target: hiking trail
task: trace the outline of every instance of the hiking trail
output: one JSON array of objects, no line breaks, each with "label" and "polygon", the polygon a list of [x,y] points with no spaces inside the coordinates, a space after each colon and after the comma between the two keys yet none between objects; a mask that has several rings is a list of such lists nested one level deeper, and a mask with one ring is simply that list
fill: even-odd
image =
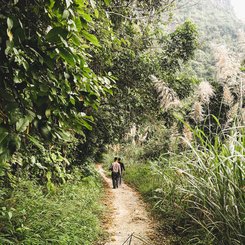
[{"label": "hiking trail", "polygon": [[[149,214],[146,210],[146,206],[142,200],[137,192],[124,183],[116,189],[112,189],[112,181],[110,177],[107,177],[101,165],[97,165],[98,171],[101,175],[105,183],[107,195],[105,202],[105,205],[109,207],[110,212],[104,225],[105,228],[109,234],[109,241],[106,242],[105,245],[129,245],[127,244],[136,245],[163,245],[168,244],[163,240],[159,241],[157,234],[155,231],[156,224]],[[131,241],[129,240],[131,235]]]}]

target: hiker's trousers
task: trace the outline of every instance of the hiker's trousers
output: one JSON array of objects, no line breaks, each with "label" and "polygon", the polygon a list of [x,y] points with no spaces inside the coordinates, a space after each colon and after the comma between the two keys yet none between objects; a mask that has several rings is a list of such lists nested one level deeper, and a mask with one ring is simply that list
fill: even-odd
[{"label": "hiker's trousers", "polygon": [[119,174],[118,172],[112,172],[112,180],[113,188],[118,188]]}]

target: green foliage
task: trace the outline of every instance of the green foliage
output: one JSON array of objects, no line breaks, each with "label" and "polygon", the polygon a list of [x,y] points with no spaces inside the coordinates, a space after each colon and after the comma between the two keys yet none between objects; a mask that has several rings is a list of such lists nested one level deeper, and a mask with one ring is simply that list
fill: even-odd
[{"label": "green foliage", "polygon": [[[100,109],[100,113],[96,115],[101,124],[99,129],[105,136],[105,143],[110,143],[116,141],[121,142],[125,133],[133,124],[142,125],[151,118],[157,118],[161,113],[157,98],[157,94],[153,84],[149,77],[152,73],[167,82],[169,86],[177,90],[181,97],[184,97],[191,92],[193,85],[193,79],[180,74],[182,70],[182,65],[186,63],[192,57],[197,45],[197,32],[195,26],[192,22],[188,21],[179,26],[170,34],[164,33],[163,29],[159,27],[159,15],[154,15],[147,19],[146,16],[150,15],[149,9],[156,7],[153,3],[146,8],[144,0],[141,6],[139,2],[140,9],[142,9],[142,17],[146,21],[139,21],[136,16],[131,22],[127,17],[134,16],[134,11],[125,7],[120,9],[112,4],[111,18],[114,25],[115,35],[111,50],[104,48],[103,52],[96,54],[96,68],[100,70],[107,69],[112,70],[114,75],[117,79],[114,95],[108,98]],[[162,8],[169,6],[167,3],[162,3]],[[186,90],[181,91],[182,87]]]},{"label": "green foliage", "polygon": [[[244,221],[245,207],[244,184],[245,171],[243,161],[243,157],[245,148],[244,129],[233,128],[229,134],[217,135],[212,144],[203,131],[197,129],[193,131],[195,139],[189,150],[177,154],[163,155],[156,161],[149,162],[146,164],[141,163],[139,159],[135,158],[128,162],[127,171],[125,178],[128,182],[133,184],[152,204],[156,212],[160,217],[165,227],[178,235],[180,244],[238,244],[240,245],[244,243]],[[123,149],[120,154],[128,158],[127,154],[127,150]],[[225,140],[220,139],[225,136]]]},{"label": "green foliage", "polygon": [[[153,172],[152,171],[151,165],[149,164],[140,163],[138,160],[137,163],[133,164],[127,166],[127,172],[125,175],[125,180],[135,187],[148,201],[152,202],[153,200],[152,198],[156,189],[158,188],[158,184],[159,184]],[[148,180],[147,182],[145,181]]]},{"label": "green foliage", "polygon": [[102,233],[99,222],[99,215],[101,214],[102,208],[99,203],[101,195],[101,187],[99,178],[91,175],[86,177],[81,175],[81,170],[77,169],[69,181],[63,185],[55,187],[54,192],[48,194],[44,192],[42,187],[33,181],[22,179],[10,194],[7,189],[2,189],[0,195],[0,205],[1,209],[0,214],[0,229],[0,240],[1,244],[14,244],[18,243],[25,244],[45,244],[49,243],[56,244],[91,244],[98,239]]},{"label": "green foliage", "polygon": [[243,72],[245,72],[245,67],[241,67],[240,70]]},{"label": "green foliage", "polygon": [[169,36],[167,47],[164,53],[163,52],[164,57],[162,62],[162,66],[167,68],[169,68],[165,71],[171,73],[177,69],[175,68],[180,68],[180,62],[186,62],[191,58],[194,56],[194,52],[197,47],[198,42],[197,41],[198,34],[197,31],[195,24],[193,24],[190,20],[186,20],[182,25],[178,26],[176,30],[172,33]]},{"label": "green foliage", "polygon": [[[171,25],[171,32],[166,27],[170,18],[174,1],[135,1],[131,6],[131,1],[57,0],[38,0],[31,2],[20,0],[4,1],[0,8],[0,179],[0,186],[4,187],[0,193],[2,209],[0,231],[1,242],[37,244],[43,243],[76,243],[91,244],[98,234],[95,217],[91,214],[99,188],[90,177],[84,178],[81,184],[68,181],[72,178],[74,165],[83,165],[83,171],[90,174],[89,160],[93,159],[100,160],[101,153],[105,151],[105,144],[126,142],[124,137],[134,123],[138,126],[134,139],[135,145],[126,147],[116,154],[122,155],[128,170],[126,177],[149,199],[153,202],[158,213],[168,218],[171,229],[182,234],[187,234],[194,239],[188,243],[206,244],[219,241],[223,244],[239,244],[243,228],[244,198],[242,190],[244,185],[244,171],[241,158],[244,152],[244,140],[238,131],[239,137],[230,136],[234,141],[236,155],[222,139],[228,139],[222,134],[218,139],[213,135],[222,130],[216,125],[217,117],[211,117],[210,112],[217,116],[221,116],[219,124],[223,125],[227,122],[229,107],[221,104],[223,89],[216,84],[218,94],[207,109],[207,119],[204,123],[204,132],[208,131],[213,140],[211,144],[203,131],[197,131],[195,145],[190,152],[172,157],[172,144],[179,143],[179,133],[183,126],[172,123],[178,118],[190,120],[194,87],[199,81],[194,75],[199,74],[211,77],[214,70],[211,63],[212,56],[208,44],[203,44],[189,67],[188,64],[198,47],[198,34],[196,25],[189,20],[180,19],[177,25]],[[209,5],[204,7],[212,14],[200,16],[197,10],[194,16],[205,20],[200,28],[201,38],[206,27],[208,43],[217,36],[227,39],[235,36],[234,27],[237,23],[224,20],[224,26],[216,23],[217,19],[222,19],[222,10],[215,14],[213,9]],[[177,111],[162,112],[159,106],[155,84],[150,80],[149,75],[154,75],[185,104]],[[145,133],[148,124],[146,141],[140,141],[139,137]],[[86,211],[79,217],[75,215],[78,209]],[[42,187],[29,180],[37,178]],[[56,185],[67,182],[62,189]],[[198,231],[197,235],[192,233],[190,227]],[[48,193],[44,194],[43,189],[45,185]],[[107,165],[112,161],[107,157]],[[174,150],[180,150],[179,144]],[[151,159],[151,163],[143,164]],[[204,6],[207,0],[199,6]],[[111,83],[115,81],[114,89]],[[204,61],[200,66],[200,60]]]},{"label": "green foliage", "polygon": [[186,174],[187,186],[183,188],[183,192],[190,196],[188,203],[188,207],[187,214],[199,225],[201,230],[216,243],[225,244],[243,244],[245,238],[243,233],[244,229],[245,200],[244,191],[244,182],[245,170],[242,158],[245,144],[244,131],[234,128],[226,138],[226,142],[221,141],[219,136],[216,137],[213,144],[208,140],[205,134],[201,131],[196,131],[196,136],[200,143],[199,147],[192,147],[193,155],[188,161],[186,172],[191,174]]},{"label": "green foliage", "polygon": [[142,145],[142,152],[140,157],[138,158],[148,160],[152,159],[156,159],[160,157],[160,155],[165,154],[169,151],[169,142],[170,144],[169,135],[169,131],[160,121],[159,123],[155,122],[154,125],[151,126],[148,140],[144,143]]},{"label": "green foliage", "polygon": [[[84,136],[84,131],[92,129],[93,119],[91,111],[98,108],[101,98],[111,92],[110,77],[107,73],[97,74],[89,67],[90,51],[99,49],[101,45],[94,33],[98,22],[104,22],[103,18],[98,19],[99,15],[103,16],[104,1],[100,1],[96,4],[92,1],[68,0],[70,1],[40,0],[31,3],[21,0],[19,1],[7,1],[0,6],[1,12],[0,23],[1,27],[0,52],[0,130],[1,134],[0,141],[0,168],[1,176],[7,167],[11,167],[13,153],[18,152],[18,156],[27,165],[31,162],[25,159],[34,157],[36,153],[46,155],[53,147],[51,155],[59,155],[64,158],[64,153],[61,148],[68,142],[78,135]],[[57,162],[55,158],[41,163],[49,166],[54,170],[50,165]],[[32,148],[32,157],[28,152]],[[67,164],[63,160],[63,165]]]},{"label": "green foliage", "polygon": [[207,80],[215,79],[216,68],[215,65],[215,47],[221,45],[227,45],[228,48],[234,52],[237,59],[241,59],[239,57],[243,50],[241,45],[237,44],[241,42],[239,39],[239,30],[245,30],[244,24],[236,17],[230,1],[206,0],[201,1],[196,4],[192,1],[186,0],[176,1],[176,9],[173,13],[173,19],[178,23],[182,23],[187,18],[191,19],[197,26],[199,34],[200,43],[194,59],[190,62],[192,69],[189,73]]}]

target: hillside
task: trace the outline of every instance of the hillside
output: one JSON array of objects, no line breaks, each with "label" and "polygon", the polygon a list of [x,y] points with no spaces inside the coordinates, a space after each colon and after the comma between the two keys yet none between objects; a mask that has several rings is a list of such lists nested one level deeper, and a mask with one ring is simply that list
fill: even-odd
[{"label": "hillside", "polygon": [[215,79],[217,57],[223,52],[227,53],[228,56],[240,62],[244,59],[245,43],[245,24],[236,17],[232,6],[230,0],[205,0],[201,1],[193,0],[189,1],[183,0],[184,1],[179,1],[174,11],[174,23],[177,24],[182,22],[187,18],[191,19],[197,26],[199,31],[199,48],[196,54],[194,61],[192,61],[192,67],[194,71],[194,75],[200,76],[206,79]]}]

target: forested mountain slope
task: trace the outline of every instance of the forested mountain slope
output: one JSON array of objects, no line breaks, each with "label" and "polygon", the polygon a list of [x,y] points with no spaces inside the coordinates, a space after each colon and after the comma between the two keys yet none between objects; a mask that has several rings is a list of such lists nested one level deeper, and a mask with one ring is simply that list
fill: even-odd
[{"label": "forested mountain slope", "polygon": [[194,59],[191,63],[196,75],[201,76],[207,79],[213,79],[215,76],[217,55],[227,52],[232,57],[240,61],[244,58],[245,44],[245,24],[236,17],[232,6],[230,0],[193,0],[189,1],[183,0],[177,2],[173,18],[175,24],[182,22],[187,18],[191,19],[198,26],[199,38],[200,43]]}]

